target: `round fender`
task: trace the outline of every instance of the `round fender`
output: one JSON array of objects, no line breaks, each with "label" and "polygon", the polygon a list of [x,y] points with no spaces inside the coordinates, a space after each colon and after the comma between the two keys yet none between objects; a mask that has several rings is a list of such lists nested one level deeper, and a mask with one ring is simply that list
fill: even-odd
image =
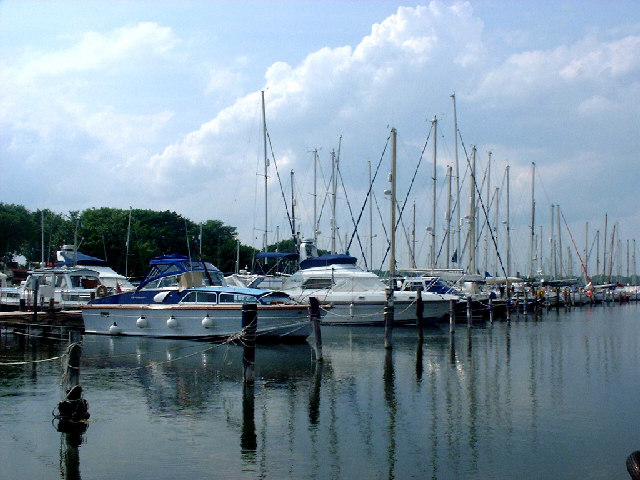
[{"label": "round fender", "polygon": [[628,472],[630,476],[633,480],[640,480],[640,451],[633,451],[628,457],[626,461],[626,465]]},{"label": "round fender", "polygon": [[97,287],[96,291],[96,295],[99,297],[103,297],[107,296],[108,292],[107,288],[105,285],[101,285]]}]

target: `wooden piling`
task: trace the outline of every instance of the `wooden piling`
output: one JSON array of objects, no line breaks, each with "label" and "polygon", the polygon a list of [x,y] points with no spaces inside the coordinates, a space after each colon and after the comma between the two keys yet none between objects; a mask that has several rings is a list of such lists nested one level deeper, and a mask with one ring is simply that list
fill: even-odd
[{"label": "wooden piling", "polygon": [[39,290],[39,282],[38,278],[35,278],[34,298],[33,301],[33,323],[37,323],[38,298]]},{"label": "wooden piling", "polygon": [[494,316],[493,305],[493,299],[490,297],[488,301],[489,317],[489,321],[491,326],[493,323]]},{"label": "wooden piling", "polygon": [[67,350],[67,365],[65,379],[66,377],[66,394],[75,386],[79,385],[80,369],[80,362],[82,350],[81,342],[81,333],[77,330],[69,330],[69,344]]},{"label": "wooden piling", "polygon": [[423,288],[420,285],[416,290],[416,317],[418,334],[418,338],[421,342],[423,338],[423,327],[424,321],[423,317],[424,311],[424,305],[422,295]]},{"label": "wooden piling", "polygon": [[467,299],[467,325],[470,329],[473,325],[472,314],[472,300],[470,296],[468,296]]},{"label": "wooden piling", "polygon": [[393,291],[391,288],[387,288],[386,291],[387,301],[384,310],[385,339],[384,340],[386,350],[392,348],[392,335],[394,316],[394,302]]},{"label": "wooden piling", "polygon": [[243,382],[247,385],[253,385],[255,380],[254,372],[256,343],[257,317],[257,304],[242,304],[242,329],[243,333],[242,337],[243,351]]},{"label": "wooden piling", "polygon": [[309,297],[309,315],[313,331],[314,343],[314,349],[317,362],[323,362],[322,345],[321,326],[320,303],[316,297]]},{"label": "wooden piling", "polygon": [[424,312],[424,305],[422,295],[423,289],[420,285],[416,290],[416,317],[418,326],[422,326],[424,319],[423,320]]},{"label": "wooden piling", "polygon": [[523,306],[523,312],[524,316],[527,316],[528,312],[528,290],[526,287],[524,290],[523,297],[524,295]]},{"label": "wooden piling", "polygon": [[450,332],[452,335],[455,331],[455,300],[451,299],[450,301],[449,299],[449,314]]}]

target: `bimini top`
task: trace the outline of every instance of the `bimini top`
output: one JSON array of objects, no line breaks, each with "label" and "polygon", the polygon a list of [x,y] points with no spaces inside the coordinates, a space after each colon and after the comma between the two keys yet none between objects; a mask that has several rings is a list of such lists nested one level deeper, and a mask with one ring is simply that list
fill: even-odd
[{"label": "bimini top", "polygon": [[256,254],[256,258],[261,259],[265,258],[270,259],[284,259],[293,261],[298,259],[299,255],[297,253],[289,252],[261,252]]},{"label": "bimini top", "polygon": [[316,257],[311,257],[304,260],[300,264],[300,268],[303,269],[340,264],[347,265],[355,265],[357,261],[357,258],[346,254],[326,254]]},{"label": "bimini top", "polygon": [[226,284],[222,272],[212,264],[208,262],[191,260],[190,258],[181,254],[171,254],[169,255],[164,255],[153,258],[150,262],[150,268],[146,275],[139,285],[138,290],[155,281],[168,277],[176,277],[184,273],[191,272],[202,272],[205,279],[211,276],[211,280],[209,283],[213,286],[225,286]]},{"label": "bimini top", "polygon": [[65,250],[58,252],[59,261],[56,264],[57,267],[65,266],[70,267],[74,266],[74,262],[77,258],[77,262],[75,262],[75,265],[82,266],[108,266],[108,263],[106,261],[96,257],[90,256],[80,252],[77,252],[77,257],[73,251],[63,251]]}]

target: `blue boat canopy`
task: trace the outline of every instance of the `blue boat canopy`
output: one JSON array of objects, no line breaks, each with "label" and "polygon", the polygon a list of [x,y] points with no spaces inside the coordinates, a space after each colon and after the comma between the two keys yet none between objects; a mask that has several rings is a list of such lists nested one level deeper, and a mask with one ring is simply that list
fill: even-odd
[{"label": "blue boat canopy", "polygon": [[300,263],[300,268],[305,269],[315,267],[326,266],[338,264],[349,265],[355,265],[357,261],[357,258],[346,254],[326,254],[316,257],[308,258],[304,260]]},{"label": "blue boat canopy", "polygon": [[289,252],[261,252],[256,254],[256,258],[262,259],[266,258],[267,259],[277,259],[296,260],[300,257],[297,253]]},{"label": "blue boat canopy", "polygon": [[206,264],[206,270],[212,278],[214,284],[218,285],[222,285],[223,276],[219,269],[209,262],[204,262],[193,260],[186,256],[181,254],[171,254],[155,257],[150,262],[150,268],[146,275],[138,287],[138,291],[145,285],[153,281],[164,277],[171,276],[180,275],[187,272],[204,272]]},{"label": "blue boat canopy", "polygon": [[[96,257],[90,256],[80,252],[77,252],[77,259],[76,265],[89,266],[108,266],[108,263],[106,261]],[[70,267],[74,266],[74,262],[76,255],[74,252],[62,251],[58,253],[63,259],[62,261],[58,261],[55,265],[57,267],[61,267],[63,266]]]}]

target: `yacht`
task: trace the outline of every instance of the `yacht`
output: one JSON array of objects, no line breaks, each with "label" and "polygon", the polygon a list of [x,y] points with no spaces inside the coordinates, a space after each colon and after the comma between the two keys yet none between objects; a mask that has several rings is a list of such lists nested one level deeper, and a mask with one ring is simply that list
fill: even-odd
[{"label": "yacht", "polygon": [[192,260],[184,255],[174,254],[157,257],[151,260],[149,271],[135,290],[97,298],[83,308],[82,313],[86,333],[177,338],[198,338],[205,339],[228,338],[241,332],[242,326],[243,304],[255,304],[257,311],[257,337],[264,341],[287,342],[303,341],[311,333],[307,306],[294,301],[286,293],[276,291],[227,285],[222,272],[210,263]]},{"label": "yacht", "polygon": [[[283,278],[282,290],[299,302],[308,302],[310,297],[317,297],[321,304],[329,307],[322,320],[322,324],[372,325],[384,323],[384,308],[387,304],[387,290],[389,286],[375,273],[361,269],[356,265],[357,259],[347,254],[326,254],[318,257],[317,248],[311,240],[306,240],[301,243],[300,269],[290,276]],[[418,291],[400,291],[393,289],[394,323],[416,323]],[[450,300],[457,301],[459,297],[454,294],[423,291],[421,295],[424,307],[423,320],[435,322],[448,313]]]}]

